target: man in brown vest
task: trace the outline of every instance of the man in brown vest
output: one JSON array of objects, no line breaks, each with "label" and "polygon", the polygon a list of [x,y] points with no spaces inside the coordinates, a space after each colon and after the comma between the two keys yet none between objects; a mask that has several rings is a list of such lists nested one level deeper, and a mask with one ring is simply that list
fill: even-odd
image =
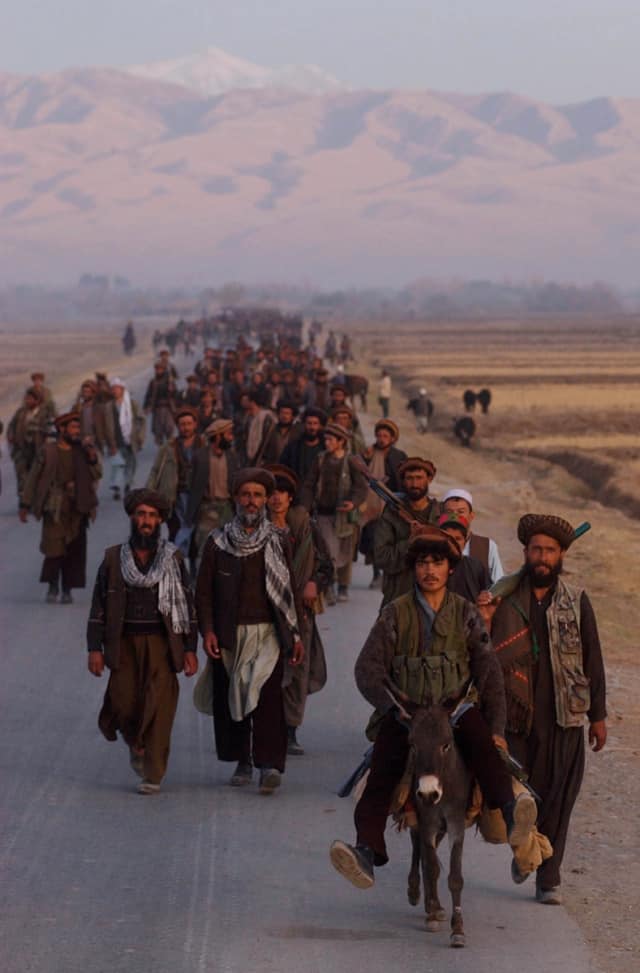
[{"label": "man in brown vest", "polygon": [[541,798],[539,830],[551,840],[554,854],[536,870],[536,899],[543,904],[562,904],[560,871],[572,810],[583,779],[585,756],[584,733],[585,718],[589,723],[588,738],[595,751],[603,749],[606,739],[605,675],[595,616],[589,600],[582,588],[567,584],[562,577],[564,556],[574,539],[574,528],[559,516],[527,514],[518,521],[518,538],[524,547],[524,564],[519,572],[501,580],[494,597],[488,592],[480,593],[477,604],[491,632],[495,649],[503,669],[507,707],[506,732],[510,750],[529,772],[529,783]]},{"label": "man in brown vest", "polygon": [[179,690],[176,673],[182,671],[189,677],[197,671],[197,627],[188,577],[182,557],[173,544],[160,537],[161,524],[168,514],[168,504],[162,496],[152,490],[140,489],[129,493],[123,505],[131,520],[131,533],[128,542],[107,549],[96,579],[87,629],[88,669],[94,676],[101,677],[106,665],[111,671],[98,723],[105,738],[115,742],[119,731],[129,749],[131,767],[141,779],[137,792],[148,795],[157,793],[166,771]]}]

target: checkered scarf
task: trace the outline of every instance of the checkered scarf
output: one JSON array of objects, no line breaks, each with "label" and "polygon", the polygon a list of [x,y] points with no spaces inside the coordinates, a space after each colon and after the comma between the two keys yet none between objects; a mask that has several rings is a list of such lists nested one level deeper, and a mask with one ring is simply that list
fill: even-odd
[{"label": "checkered scarf", "polygon": [[266,509],[263,508],[256,528],[250,534],[244,529],[238,516],[234,517],[232,521],[212,533],[213,541],[219,549],[235,557],[248,557],[264,549],[264,555],[267,595],[272,604],[281,612],[294,636],[298,638],[299,628],[290,575],[282,544],[282,535],[266,516]]},{"label": "checkered scarf", "polygon": [[148,573],[141,572],[135,562],[132,549],[129,542],[122,544],[120,552],[120,566],[123,579],[126,584],[133,587],[150,588],[158,584],[158,609],[162,615],[171,619],[172,630],[176,634],[188,634],[191,628],[188,607],[178,563],[174,555],[177,549],[173,544],[161,538]]}]

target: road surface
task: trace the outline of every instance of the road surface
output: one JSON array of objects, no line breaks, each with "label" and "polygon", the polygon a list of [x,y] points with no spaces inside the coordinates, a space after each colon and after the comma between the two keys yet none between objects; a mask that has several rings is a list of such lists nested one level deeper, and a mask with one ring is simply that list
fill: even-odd
[{"label": "road surface", "polygon": [[[106,682],[87,673],[84,634],[91,590],[76,592],[73,606],[44,604],[45,586],[39,584],[38,524],[21,525],[16,517],[13,473],[5,453],[0,518],[2,560],[0,686],[1,719],[0,860],[0,969],[5,973],[308,973],[408,970],[510,973],[536,973],[553,967],[567,973],[584,973],[594,969],[578,928],[562,908],[545,908],[533,902],[533,882],[517,887],[510,882],[507,849],[487,845],[469,831],[465,850],[463,907],[468,946],[459,952],[448,948],[448,923],[435,935],[426,932],[422,907],[409,907],[405,892],[409,852],[407,835],[390,835],[391,864],[378,871],[373,890],[356,891],[328,863],[328,847],[334,837],[352,840],[352,801],[338,799],[335,792],[367,747],[363,732],[369,709],[355,689],[352,674],[355,657],[374,619],[380,595],[367,589],[369,569],[357,565],[351,602],[329,609],[319,621],[328,656],[329,680],[323,692],[311,698],[300,738],[308,753],[289,760],[282,789],[272,797],[259,796],[256,788],[236,790],[226,786],[232,765],[218,763],[213,752],[211,720],[195,712],[191,702],[192,682],[180,677],[181,693],[168,774],[158,797],[138,796],[125,745],[105,742],[95,724]],[[102,482],[99,515],[88,540],[90,586],[104,547],[126,538],[129,522]],[[146,445],[137,482],[142,483],[153,455],[153,445]],[[446,886],[441,899],[448,906]]]}]

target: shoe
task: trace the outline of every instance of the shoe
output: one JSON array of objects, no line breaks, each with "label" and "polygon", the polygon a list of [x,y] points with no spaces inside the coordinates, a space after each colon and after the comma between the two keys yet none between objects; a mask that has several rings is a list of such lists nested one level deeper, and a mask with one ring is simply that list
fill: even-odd
[{"label": "shoe", "polygon": [[288,755],[297,756],[301,756],[305,753],[304,749],[298,741],[297,739],[295,727],[287,727],[288,735],[288,740],[287,751]]},{"label": "shoe", "polygon": [[160,792],[160,784],[153,783],[144,778],[140,783],[137,788],[138,793],[144,795],[154,795]]},{"label": "shoe", "polygon": [[526,790],[518,795],[516,799],[503,808],[503,814],[507,828],[508,841],[512,848],[518,847],[526,841],[537,821],[537,807],[534,797]]},{"label": "shoe", "polygon": [[511,878],[515,884],[519,885],[525,882],[529,878],[530,873],[522,873],[519,868],[515,858],[512,858],[511,863]]},{"label": "shoe", "polygon": [[121,494],[119,488],[113,488],[112,492],[114,501],[119,501],[121,498]]},{"label": "shoe", "polygon": [[57,602],[58,594],[58,589],[56,585],[50,584],[46,596],[46,604],[53,604]]},{"label": "shoe", "polygon": [[539,903],[549,905],[563,905],[563,897],[559,887],[555,887],[548,889],[543,889],[538,887],[536,890],[536,899]]},{"label": "shoe", "polygon": [[70,590],[63,590],[60,600],[60,604],[69,604],[73,603],[73,598]]},{"label": "shoe", "polygon": [[343,603],[349,600],[348,590],[347,586],[340,585],[338,589],[337,601]]},{"label": "shoe", "polygon": [[259,792],[266,795],[274,792],[281,784],[281,774],[277,769],[271,768],[260,768],[259,785]]},{"label": "shoe", "polygon": [[144,753],[137,752],[131,747],[129,748],[130,758],[130,765],[132,769],[140,778],[144,778]]},{"label": "shoe", "polygon": [[251,764],[249,763],[238,762],[233,774],[229,781],[230,786],[237,787],[244,786],[252,782],[253,769]]},{"label": "shoe", "polygon": [[328,606],[333,606],[337,603],[337,599],[334,586],[332,584],[327,590],[325,594],[325,601]]},{"label": "shoe", "polygon": [[355,847],[338,840],[332,843],[330,850],[330,859],[335,869],[357,888],[364,889],[370,888],[375,884],[373,863],[374,855],[373,851],[365,845],[359,845]]}]

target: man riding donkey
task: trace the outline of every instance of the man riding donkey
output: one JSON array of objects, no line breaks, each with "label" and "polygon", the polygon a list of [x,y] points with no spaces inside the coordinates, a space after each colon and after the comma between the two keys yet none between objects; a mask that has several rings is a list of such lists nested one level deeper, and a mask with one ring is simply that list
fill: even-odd
[{"label": "man riding donkey", "polygon": [[406,774],[410,752],[408,728],[399,718],[399,706],[410,711],[425,705],[442,705],[450,709],[455,741],[464,760],[481,788],[485,804],[491,809],[500,809],[513,851],[530,840],[537,817],[536,801],[526,789],[515,798],[509,771],[497,748],[505,748],[504,731],[506,712],[502,672],[478,608],[447,589],[448,576],[462,555],[456,540],[437,527],[427,525],[414,533],[407,552],[407,563],[414,576],[413,589],[384,606],[356,662],[355,677],[359,691],[375,708],[366,733],[374,740],[370,771],[365,789],[355,809],[356,846],[334,840],[330,853],[333,866],[359,889],[374,885],[374,868],[388,862],[384,833],[387,819],[394,809],[394,795]]}]

